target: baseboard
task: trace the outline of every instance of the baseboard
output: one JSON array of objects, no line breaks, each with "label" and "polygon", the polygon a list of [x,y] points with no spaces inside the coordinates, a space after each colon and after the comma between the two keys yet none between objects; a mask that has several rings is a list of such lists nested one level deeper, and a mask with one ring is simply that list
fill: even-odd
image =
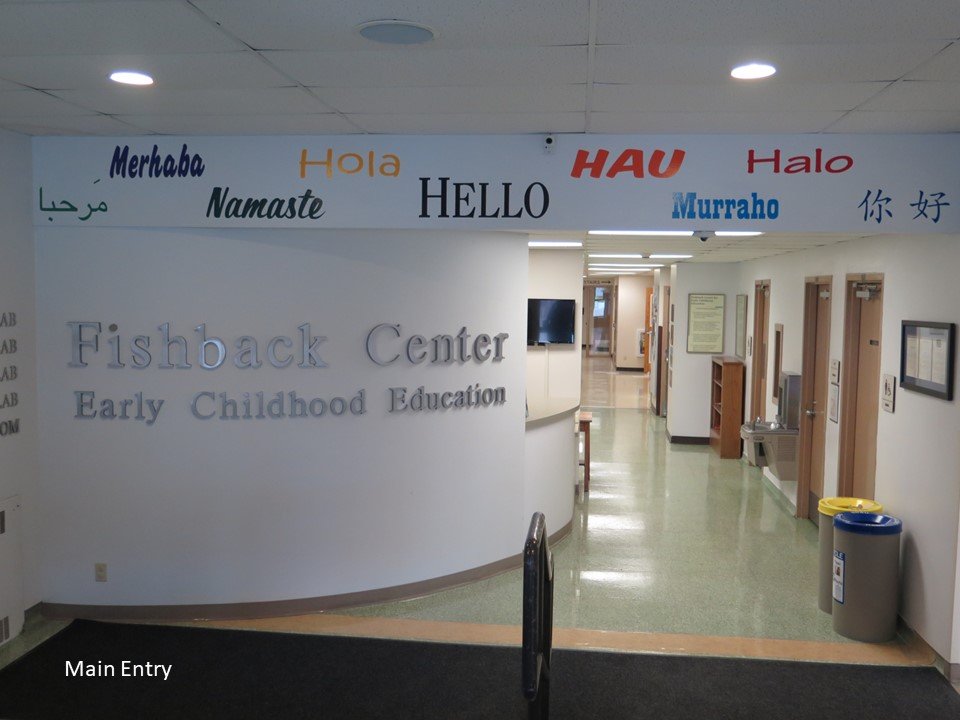
[{"label": "baseboard", "polygon": [[[518,554],[480,567],[433,579],[373,590],[310,598],[275,601],[214,604],[133,606],[129,605],[85,605],[42,602],[39,606],[44,617],[56,619],[133,620],[248,619],[297,615],[362,605],[414,598],[478,581],[522,566],[523,554]],[[553,545],[572,533],[573,519],[549,537],[548,542]]]},{"label": "baseboard", "polygon": [[913,646],[923,656],[932,658],[932,665],[953,684],[960,684],[960,664],[949,662],[942,656],[925,640],[907,624],[902,615],[898,615],[898,622],[897,633],[901,642],[908,646]]},{"label": "baseboard", "polygon": [[709,445],[710,437],[680,436],[671,435],[667,430],[666,435],[668,442],[673,444],[696,445]]}]

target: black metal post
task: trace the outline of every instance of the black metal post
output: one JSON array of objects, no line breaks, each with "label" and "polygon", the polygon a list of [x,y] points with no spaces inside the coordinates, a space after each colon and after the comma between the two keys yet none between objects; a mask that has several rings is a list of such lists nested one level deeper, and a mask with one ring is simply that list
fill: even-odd
[{"label": "black metal post", "polygon": [[544,515],[538,512],[533,515],[524,548],[522,645],[522,691],[528,702],[528,717],[532,720],[549,720],[549,690],[553,619],[553,559],[548,544]]}]

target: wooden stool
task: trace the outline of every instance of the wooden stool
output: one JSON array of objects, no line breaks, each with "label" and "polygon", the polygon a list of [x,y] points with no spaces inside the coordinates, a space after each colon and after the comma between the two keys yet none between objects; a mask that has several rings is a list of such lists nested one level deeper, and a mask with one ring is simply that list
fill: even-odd
[{"label": "wooden stool", "polygon": [[589,492],[590,474],[590,425],[592,421],[592,412],[580,412],[578,418],[578,430],[584,434],[584,460],[580,463],[584,468],[584,493]]}]

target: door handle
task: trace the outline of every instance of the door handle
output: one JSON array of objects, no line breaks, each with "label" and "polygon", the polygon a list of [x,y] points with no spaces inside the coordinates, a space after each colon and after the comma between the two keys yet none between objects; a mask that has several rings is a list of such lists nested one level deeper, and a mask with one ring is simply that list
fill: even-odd
[{"label": "door handle", "polygon": [[817,411],[810,409],[804,411],[804,412],[806,416],[811,418],[815,417],[818,413]]}]

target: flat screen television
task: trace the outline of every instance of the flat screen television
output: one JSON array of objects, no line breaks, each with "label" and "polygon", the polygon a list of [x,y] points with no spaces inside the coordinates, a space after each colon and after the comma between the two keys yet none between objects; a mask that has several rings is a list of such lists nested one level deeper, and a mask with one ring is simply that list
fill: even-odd
[{"label": "flat screen television", "polygon": [[540,299],[530,298],[528,302],[527,331],[527,345],[564,344],[575,344],[576,307],[574,299]]}]

